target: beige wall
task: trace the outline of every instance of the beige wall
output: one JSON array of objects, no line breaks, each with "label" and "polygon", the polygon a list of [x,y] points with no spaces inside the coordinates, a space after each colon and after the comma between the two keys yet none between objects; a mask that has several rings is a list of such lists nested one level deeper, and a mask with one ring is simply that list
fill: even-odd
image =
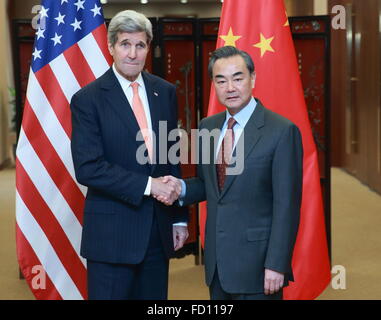
[{"label": "beige wall", "polygon": [[10,0],[13,2],[11,3],[12,9],[12,18],[15,19],[31,19],[35,15],[31,13],[31,12],[34,5],[40,4],[41,0]]},{"label": "beige wall", "polygon": [[13,87],[13,73],[10,49],[10,42],[7,11],[7,1],[3,0],[0,3],[0,168],[10,156],[10,120],[9,122],[10,115],[8,87]]},{"label": "beige wall", "polygon": [[328,5],[327,0],[314,0],[314,15],[325,15],[329,14],[328,9]]}]

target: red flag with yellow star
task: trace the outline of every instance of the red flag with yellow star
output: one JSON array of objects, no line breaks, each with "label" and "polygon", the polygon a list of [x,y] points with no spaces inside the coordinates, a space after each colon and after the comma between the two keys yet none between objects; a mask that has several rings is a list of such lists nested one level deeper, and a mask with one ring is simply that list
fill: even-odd
[{"label": "red flag with yellow star", "polygon": [[[317,153],[311,130],[299,74],[296,56],[285,8],[282,0],[225,0],[223,4],[217,44],[217,48],[227,45],[231,45],[249,53],[254,60],[256,73],[256,80],[253,95],[261,100],[266,107],[287,118],[297,125],[302,134],[304,152],[303,175],[303,193],[300,224],[292,262],[295,282],[290,282],[290,286],[284,289],[284,299],[315,299],[326,287],[330,281],[330,266],[326,236]],[[208,116],[226,110],[219,103],[212,87],[209,105]],[[200,209],[200,227],[201,239],[203,244],[206,209],[204,203]]]}]

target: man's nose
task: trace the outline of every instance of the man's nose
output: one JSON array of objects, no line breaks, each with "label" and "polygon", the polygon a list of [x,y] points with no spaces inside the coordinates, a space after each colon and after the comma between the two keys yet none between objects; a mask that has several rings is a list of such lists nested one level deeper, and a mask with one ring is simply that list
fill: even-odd
[{"label": "man's nose", "polygon": [[235,87],[233,81],[227,81],[227,90],[230,92],[235,91]]},{"label": "man's nose", "polygon": [[128,57],[131,59],[135,59],[136,57],[136,47],[134,46],[130,46],[128,53]]}]

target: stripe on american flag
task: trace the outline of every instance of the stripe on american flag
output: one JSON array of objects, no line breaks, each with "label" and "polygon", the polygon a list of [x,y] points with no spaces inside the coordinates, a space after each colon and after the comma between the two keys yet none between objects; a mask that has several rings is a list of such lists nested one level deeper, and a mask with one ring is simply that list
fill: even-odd
[{"label": "stripe on american flag", "polygon": [[[96,78],[97,78],[103,74],[105,69],[107,70],[109,67],[109,63],[106,59],[95,38],[93,34],[90,34],[78,42],[78,45],[91,69]],[[104,26],[98,27],[100,28]]]},{"label": "stripe on american flag", "polygon": [[[106,29],[98,0],[84,0],[82,9],[78,9],[73,2],[50,0],[43,0],[42,5],[46,13],[46,29],[38,32],[33,54],[23,118],[16,155],[16,229],[17,251],[20,267],[32,291],[37,299],[86,299],[86,262],[79,254],[82,228],[83,208],[86,189],[76,181],[70,148],[71,130],[70,99],[79,89],[103,74],[109,67],[112,61],[108,53]],[[33,280],[36,275],[32,272],[35,266],[42,266],[46,274],[45,289],[34,286]],[[81,28],[75,28],[72,24],[74,18],[82,22]],[[64,16],[64,23],[58,23],[57,16]]]},{"label": "stripe on american flag", "polygon": [[[37,148],[34,147],[22,129],[19,137],[26,141],[24,148],[18,152],[18,159],[25,169],[47,204],[49,205],[53,212],[57,212],[58,217],[66,217],[67,213],[71,214],[70,225],[72,230],[68,230],[67,234],[70,235],[72,231],[76,236],[78,231],[81,231],[81,226],[83,207],[83,197],[80,197],[77,191],[77,197],[73,191],[73,196],[69,193],[72,186],[74,192],[75,190],[69,178],[63,174],[63,179],[57,178],[56,175],[64,172],[57,169],[55,173],[52,164],[53,160],[49,163],[44,159],[37,154],[43,147],[36,144]],[[45,152],[51,156],[54,154],[54,150],[47,150],[51,153]],[[43,164],[44,160],[48,165]],[[79,204],[78,204],[73,201],[79,201]],[[39,151],[35,152],[38,147]]]},{"label": "stripe on american flag", "polygon": [[101,25],[92,32],[92,34],[94,38],[98,45],[98,47],[101,51],[103,56],[106,60],[106,62],[109,66],[110,65],[113,63],[113,59],[109,53],[107,46],[103,45],[103,34],[107,33],[106,27],[103,23],[103,25]]},{"label": "stripe on american flag", "polygon": [[[70,152],[70,140],[63,129],[43,91],[41,85],[51,85],[47,83],[41,83],[36,79],[35,74],[31,71],[29,78],[27,96],[27,101],[37,118],[43,130],[67,169],[71,174],[73,178],[75,177],[74,169]],[[30,115],[26,112],[24,118],[26,118]]]},{"label": "stripe on american flag", "polygon": [[65,95],[67,100],[70,101],[72,97],[81,87],[71,67],[68,63],[64,56],[65,55],[60,55],[49,64],[55,74],[59,84],[61,87]]},{"label": "stripe on american flag", "polygon": [[24,202],[22,196],[16,193],[16,202],[20,211],[23,215],[17,221],[18,226],[31,246],[37,257],[56,289],[64,299],[81,299],[81,295],[72,279],[67,272],[61,261],[61,258],[56,254],[57,248],[54,248],[39,224]]},{"label": "stripe on american flag", "polygon": [[[35,254],[34,251],[29,242],[25,237],[19,226],[16,220],[16,236],[17,250],[28,252],[28,254],[18,253],[19,261],[23,274],[27,280],[28,285],[33,289],[31,286],[32,279],[35,275],[30,268],[26,266],[35,266],[42,265],[41,262]],[[47,293],[41,290],[33,291],[37,299],[61,300],[62,298],[58,291],[55,288],[53,284],[48,275],[47,274],[45,285],[46,287],[50,288],[49,292]],[[16,203],[18,210],[22,210],[22,201],[21,197],[16,194]],[[21,221],[20,225],[23,223]]]},{"label": "stripe on american flag", "polygon": [[36,78],[39,83],[47,83],[50,85],[41,85],[42,89],[49,103],[56,115],[63,129],[66,133],[69,138],[71,135],[71,128],[70,109],[69,102],[66,98],[59,84],[55,75],[50,66],[51,65],[47,65],[35,74]]},{"label": "stripe on american flag", "polygon": [[[33,217],[41,230],[44,234],[44,238],[39,238],[43,241],[48,240],[50,245],[54,248],[56,255],[59,256],[61,264],[64,266],[67,272],[80,289],[82,295],[86,295],[86,285],[85,278],[80,276],[85,270],[86,264],[77,254],[76,249],[79,250],[79,243],[75,243],[75,248],[70,241],[76,241],[74,232],[77,231],[70,225],[71,221],[70,215],[61,214],[57,207],[50,209],[42,197],[38,188],[34,183],[37,180],[32,181],[19,161],[17,167],[19,171],[19,175],[23,182],[22,184],[17,183],[17,190],[23,202],[24,210],[27,208],[29,212],[33,212]],[[44,252],[44,250],[38,250],[37,253],[41,251]]]},{"label": "stripe on american flag", "polygon": [[79,84],[82,87],[96,79],[93,73],[82,52],[77,44],[72,46],[72,47],[65,51],[64,56],[73,73]]}]

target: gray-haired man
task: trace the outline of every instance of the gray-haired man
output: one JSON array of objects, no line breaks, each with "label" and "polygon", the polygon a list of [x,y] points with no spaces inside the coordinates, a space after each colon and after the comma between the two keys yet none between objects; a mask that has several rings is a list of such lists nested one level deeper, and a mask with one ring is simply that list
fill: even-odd
[{"label": "gray-haired man", "polygon": [[[158,177],[172,175],[179,177],[180,171],[178,166],[167,164],[155,164],[155,157],[159,125],[159,121],[167,121],[168,130],[176,129],[177,125],[177,101],[175,87],[162,79],[143,71],[152,36],[152,27],[150,21],[143,15],[131,10],[119,12],[111,21],[108,32],[109,50],[114,60],[113,66],[102,76],[75,94],[71,100],[72,120],[72,152],[77,180],[88,188],[85,206],[81,250],[81,255],[87,259],[89,299],[167,299],[168,260],[176,250],[182,247],[188,235],[186,224],[187,212],[182,209],[164,206],[153,197],[161,196],[174,200],[180,191],[173,182],[165,184]],[[144,164],[137,160],[137,153],[143,145],[148,162]],[[138,132],[143,132],[145,143],[136,140]]]},{"label": "gray-haired man", "polygon": [[[255,73],[253,60],[247,53],[231,46],[224,46],[213,52],[209,64],[209,71],[219,102],[227,107],[225,111],[204,119],[200,123],[200,130],[222,130],[219,139],[208,143],[209,147],[200,139],[199,151],[201,160],[203,154],[209,152],[213,160],[206,163],[200,163],[198,169],[198,177],[181,182],[173,177],[164,178],[175,183],[182,189],[182,200],[185,205],[206,200],[208,204],[205,237],[205,270],[206,282],[210,289],[211,299],[223,300],[228,299],[282,299],[282,290],[293,278],[291,261],[298,228],[302,190],[302,175],[303,153],[301,135],[298,128],[290,121],[264,107],[260,101],[252,96],[252,90],[255,84]],[[230,174],[234,171],[228,162],[232,154],[237,158],[241,157],[239,174]],[[225,163],[219,159],[227,159]]]}]

